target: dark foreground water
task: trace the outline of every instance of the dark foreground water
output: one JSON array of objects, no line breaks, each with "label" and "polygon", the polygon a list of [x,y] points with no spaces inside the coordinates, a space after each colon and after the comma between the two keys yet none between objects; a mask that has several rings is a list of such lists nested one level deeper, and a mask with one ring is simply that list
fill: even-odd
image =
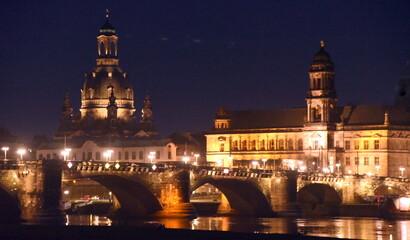
[{"label": "dark foreground water", "polygon": [[221,231],[247,232],[258,233],[278,233],[291,234],[300,233],[311,236],[377,240],[410,240],[410,220],[390,220],[374,218],[356,218],[344,217],[320,219],[307,219],[301,218],[297,219],[285,218],[252,218],[230,217],[199,217],[193,220],[179,219],[166,219],[146,220],[142,219],[138,220],[123,222],[114,222],[106,217],[91,215],[69,215],[67,221],[67,225],[115,226],[141,226],[158,225],[163,224],[166,228]]}]

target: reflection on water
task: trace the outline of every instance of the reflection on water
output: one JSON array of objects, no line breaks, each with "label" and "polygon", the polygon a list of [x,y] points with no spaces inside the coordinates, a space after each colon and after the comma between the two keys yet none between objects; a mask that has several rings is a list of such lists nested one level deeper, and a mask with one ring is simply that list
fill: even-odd
[{"label": "reflection on water", "polygon": [[183,218],[173,219],[167,218],[152,220],[142,219],[124,222],[111,221],[110,218],[92,215],[84,215],[80,216],[72,215],[67,215],[67,225],[100,225],[105,226],[126,225],[133,226],[156,225],[162,224],[167,228],[220,231],[254,232],[257,233],[300,233],[313,236],[318,236],[329,237],[380,240],[406,240],[410,239],[410,220],[389,220],[374,218],[348,218],[306,219],[302,218],[298,219],[282,218],[258,218],[224,217],[199,217],[193,220],[181,219]]}]

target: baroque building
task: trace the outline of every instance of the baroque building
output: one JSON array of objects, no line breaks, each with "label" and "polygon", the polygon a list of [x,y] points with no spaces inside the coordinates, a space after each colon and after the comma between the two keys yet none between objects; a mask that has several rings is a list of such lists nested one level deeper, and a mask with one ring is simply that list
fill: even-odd
[{"label": "baroque building", "polygon": [[319,50],[315,55],[309,69],[309,86],[306,98],[306,106],[299,108],[241,111],[232,111],[222,108],[218,109],[214,122],[214,128],[208,131],[206,135],[207,149],[207,161],[226,167],[263,167],[269,169],[297,169],[301,171],[314,171],[350,174],[374,174],[382,176],[410,176],[410,122],[409,79],[408,69],[400,76],[399,89],[395,105],[389,106],[367,106],[361,105],[339,106],[335,84],[335,68],[330,56],[325,50],[323,40]]},{"label": "baroque building", "polygon": [[100,28],[97,38],[97,52],[96,65],[91,72],[85,75],[85,80],[81,92],[81,106],[79,111],[75,111],[71,104],[68,92],[65,96],[59,125],[53,140],[43,142],[37,147],[36,155],[37,159],[49,159],[62,158],[88,161],[89,160],[127,160],[139,162],[176,161],[176,145],[167,138],[160,138],[155,126],[153,116],[152,103],[148,93],[144,99],[140,117],[134,106],[134,89],[126,73],[120,68],[118,54],[118,36],[115,28],[111,25],[107,12],[105,24]]}]

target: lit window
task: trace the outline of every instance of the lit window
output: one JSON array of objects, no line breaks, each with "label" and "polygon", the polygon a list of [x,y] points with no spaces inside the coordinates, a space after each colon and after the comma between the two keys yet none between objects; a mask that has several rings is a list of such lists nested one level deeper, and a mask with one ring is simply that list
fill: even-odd
[{"label": "lit window", "polygon": [[368,157],[364,157],[364,165],[369,165],[369,158]]},{"label": "lit window", "polygon": [[374,140],[374,149],[379,149],[380,147],[380,145],[379,140]]},{"label": "lit window", "polygon": [[364,149],[369,149],[369,141],[368,140],[364,140]]},{"label": "lit window", "polygon": [[379,166],[380,164],[379,157],[374,157],[374,164],[375,166]]},{"label": "lit window", "polygon": [[355,165],[359,165],[359,157],[355,157]]},{"label": "lit window", "polygon": [[358,140],[355,140],[354,142],[354,146],[355,150],[358,150],[360,145]]},{"label": "lit window", "polygon": [[345,161],[345,165],[350,166],[350,157],[346,157]]},{"label": "lit window", "polygon": [[350,150],[350,141],[345,141],[345,150]]}]

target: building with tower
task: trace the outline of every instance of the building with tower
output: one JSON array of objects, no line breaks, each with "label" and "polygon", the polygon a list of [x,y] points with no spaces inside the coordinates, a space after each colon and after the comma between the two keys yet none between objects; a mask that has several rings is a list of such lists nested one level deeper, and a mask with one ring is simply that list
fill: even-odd
[{"label": "building with tower", "polygon": [[214,122],[214,128],[207,132],[207,160],[217,165],[222,165],[228,167],[264,167],[270,169],[296,169],[303,171],[328,172],[350,174],[370,174],[384,176],[410,176],[410,112],[409,89],[409,73],[407,69],[400,78],[399,89],[395,105],[389,106],[367,106],[361,105],[339,106],[335,84],[335,68],[330,56],[325,50],[324,44],[322,41],[319,51],[315,54],[309,70],[309,86],[306,98],[306,106],[299,108],[241,111],[232,111],[222,108],[218,110]]},{"label": "building with tower", "polygon": [[[37,150],[38,159],[47,158],[60,158],[69,156],[78,160],[101,160],[105,159],[116,160],[130,160],[146,162],[159,161],[176,161],[176,146],[168,139],[161,139],[155,127],[151,100],[149,94],[146,95],[140,115],[134,104],[134,89],[126,73],[120,68],[118,54],[119,50],[118,45],[119,38],[115,28],[111,25],[107,12],[105,24],[100,28],[97,38],[97,52],[96,65],[91,72],[85,75],[85,80],[81,92],[81,106],[78,112],[72,106],[67,92],[65,96],[59,125],[53,140],[41,144]],[[68,153],[62,149],[71,149]]]}]

